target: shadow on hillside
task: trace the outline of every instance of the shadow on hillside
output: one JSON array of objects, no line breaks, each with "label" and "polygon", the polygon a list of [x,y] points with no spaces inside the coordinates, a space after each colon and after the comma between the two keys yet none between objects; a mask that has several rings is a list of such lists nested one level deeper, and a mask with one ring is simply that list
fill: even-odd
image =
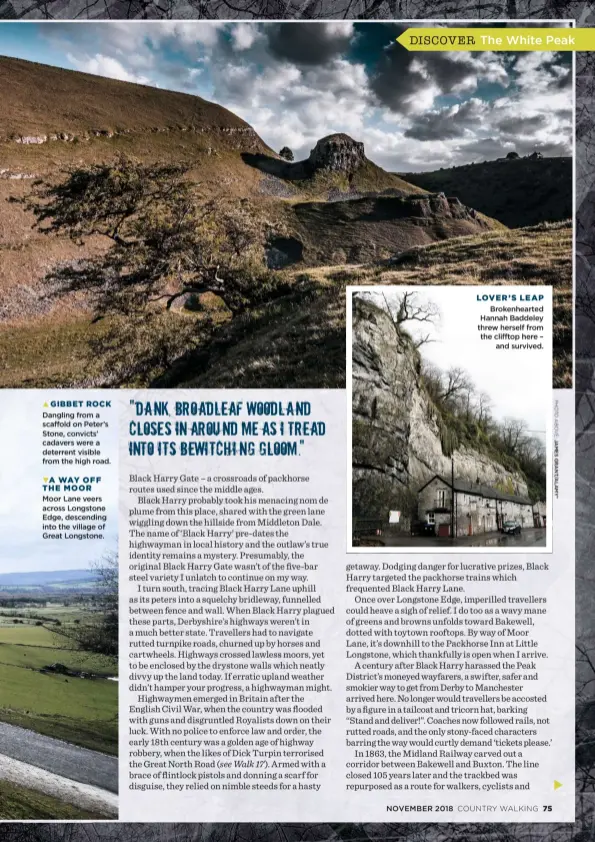
[{"label": "shadow on hillside", "polygon": [[241,156],[244,163],[266,174],[275,176],[279,178],[291,181],[303,180],[311,176],[311,171],[306,161],[291,163],[287,161],[269,156],[263,153],[248,153],[244,152]]},{"label": "shadow on hillside", "polygon": [[332,202],[311,201],[298,203],[295,207],[296,216],[303,224],[314,226],[319,230],[319,226],[328,223],[369,223],[416,218],[429,220],[434,218],[439,219],[440,215],[432,210],[429,200],[423,196],[396,195],[396,191],[389,193],[381,194],[377,193],[344,195],[337,196]]},{"label": "shadow on hillside", "polygon": [[343,286],[332,288],[309,284],[304,289],[236,318],[233,322],[220,330],[206,348],[189,352],[166,373],[149,384],[151,388],[231,388],[240,385],[245,388],[345,388],[345,300]]}]

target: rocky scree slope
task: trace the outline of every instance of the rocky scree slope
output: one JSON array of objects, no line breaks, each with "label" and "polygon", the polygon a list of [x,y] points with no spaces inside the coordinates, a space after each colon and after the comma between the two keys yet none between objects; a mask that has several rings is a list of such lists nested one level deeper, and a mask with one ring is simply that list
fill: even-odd
[{"label": "rocky scree slope", "polygon": [[[415,509],[417,489],[435,474],[451,477],[451,456],[444,443],[448,433],[438,411],[421,385],[419,355],[408,336],[397,331],[389,316],[371,303],[355,298],[353,303],[352,394],[353,441],[352,445],[353,517],[386,517],[390,508],[409,513]],[[525,496],[527,492],[526,478],[520,473],[512,473],[488,455],[466,446],[458,446],[453,453],[455,478],[476,482]]]},{"label": "rocky scree slope", "polygon": [[450,238],[476,234],[502,226],[463,204],[456,198],[448,198],[443,194],[432,195],[392,196],[370,196],[330,202],[304,202],[294,204],[291,209],[293,217],[290,226],[303,243],[305,262],[312,264],[355,263],[392,257],[410,249]]}]

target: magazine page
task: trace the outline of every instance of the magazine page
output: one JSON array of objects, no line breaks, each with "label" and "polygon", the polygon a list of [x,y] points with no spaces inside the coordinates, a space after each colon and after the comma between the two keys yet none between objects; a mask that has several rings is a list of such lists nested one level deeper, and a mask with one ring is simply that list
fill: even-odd
[{"label": "magazine page", "polygon": [[[582,415],[583,466],[589,463],[590,352],[581,346],[580,389],[575,390],[575,275],[581,278],[582,326],[589,325],[589,221],[578,232],[584,260],[575,264],[575,137],[589,122],[575,123],[576,49],[592,49],[589,31],[565,20],[486,20],[364,20],[0,21],[0,480],[0,819],[11,842],[29,821],[27,833],[60,842],[88,834],[169,834],[152,825],[187,823],[184,839],[216,835],[226,826],[293,827],[297,835],[362,837],[453,831],[465,840],[498,825],[508,834],[572,833],[590,812],[589,646],[575,640],[575,404]],[[588,613],[588,575],[576,595]]]}]

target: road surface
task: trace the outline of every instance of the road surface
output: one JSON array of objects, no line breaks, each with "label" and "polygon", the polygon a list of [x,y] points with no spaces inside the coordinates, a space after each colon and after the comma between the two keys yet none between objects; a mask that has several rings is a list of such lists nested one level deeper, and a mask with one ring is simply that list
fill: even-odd
[{"label": "road surface", "polygon": [[545,529],[523,529],[519,535],[506,535],[499,533],[490,533],[484,536],[477,536],[459,541],[455,541],[455,546],[494,547],[505,549],[537,546],[540,547],[545,547],[546,543],[546,533]]},{"label": "road surface", "polygon": [[114,819],[118,818],[118,796],[101,788],[77,782],[67,778],[59,776],[35,766],[11,758],[0,753],[0,819],[6,818],[2,813],[2,782],[5,780],[34,791],[43,793],[62,802],[73,805],[92,814],[98,818]]},{"label": "road surface", "polygon": [[385,546],[406,547],[426,547],[430,549],[434,547],[493,547],[504,551],[511,548],[536,547],[546,547],[546,532],[545,528],[538,529],[528,528],[521,531],[520,535],[507,535],[497,532],[492,532],[481,535],[452,539],[444,538],[417,536],[413,537],[382,535],[382,541]]},{"label": "road surface", "polygon": [[90,785],[114,793],[118,793],[118,758],[92,751],[25,729],[0,722],[0,754],[82,784]]}]

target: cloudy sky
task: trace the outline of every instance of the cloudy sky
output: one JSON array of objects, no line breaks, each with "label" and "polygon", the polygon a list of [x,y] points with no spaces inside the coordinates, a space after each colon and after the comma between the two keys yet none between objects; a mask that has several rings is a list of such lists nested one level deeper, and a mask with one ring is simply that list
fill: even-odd
[{"label": "cloudy sky", "polygon": [[290,146],[298,159],[306,156],[318,138],[333,132],[345,132],[365,143],[368,158],[393,171],[420,170],[497,158],[513,150],[525,155],[537,149],[547,156],[568,155],[571,151],[572,119],[571,53],[409,53],[394,40],[405,28],[402,24],[342,22],[233,23],[160,21],[156,22],[0,23],[0,53],[113,78],[199,95],[229,108],[250,123],[273,149]]}]

